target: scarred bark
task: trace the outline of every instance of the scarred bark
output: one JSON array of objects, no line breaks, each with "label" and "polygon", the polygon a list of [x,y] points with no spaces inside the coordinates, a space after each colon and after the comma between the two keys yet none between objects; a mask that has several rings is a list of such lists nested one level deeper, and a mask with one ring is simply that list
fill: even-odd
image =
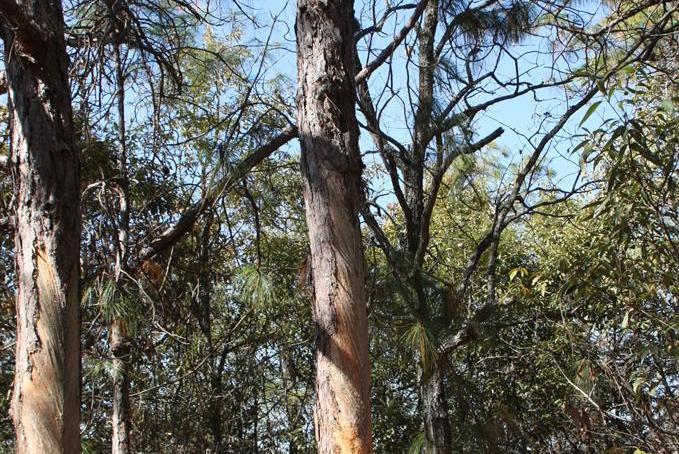
[{"label": "scarred bark", "polygon": [[370,396],[367,316],[364,286],[364,265],[358,217],[361,201],[361,176],[362,166],[358,146],[358,128],[355,115],[355,101],[353,39],[353,2],[345,0],[299,0],[296,27],[298,52],[298,124],[302,153],[303,190],[310,241],[314,295],[314,318],[316,330],[316,383],[315,428],[319,453],[366,453],[372,450],[370,423]]},{"label": "scarred bark", "polygon": [[15,377],[12,404],[12,411],[16,434],[16,453],[80,453],[79,431],[80,346],[79,339],[79,253],[80,231],[78,155],[75,145],[69,87],[67,78],[68,60],[65,52],[63,15],[60,1],[30,0],[18,4],[13,0],[3,0],[0,4],[0,30],[4,43],[11,131],[11,153],[8,165],[14,185],[14,205],[16,212],[15,244],[17,279],[16,317],[17,325]]}]

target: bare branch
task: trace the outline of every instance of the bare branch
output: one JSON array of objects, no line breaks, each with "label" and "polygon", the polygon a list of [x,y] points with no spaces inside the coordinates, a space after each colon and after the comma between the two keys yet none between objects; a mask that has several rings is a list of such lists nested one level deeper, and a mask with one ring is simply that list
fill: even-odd
[{"label": "bare branch", "polygon": [[471,154],[486,146],[501,136],[504,132],[504,128],[498,128],[477,142],[461,147],[449,154],[433,176],[429,192],[429,196],[426,202],[422,215],[423,220],[420,224],[420,236],[419,243],[416,255],[416,263],[422,263],[423,258],[429,243],[430,233],[429,231],[430,221],[438,195],[440,185],[446,172],[456,157],[467,154]]},{"label": "bare branch", "polygon": [[385,10],[381,18],[374,24],[364,29],[357,31],[354,36],[354,40],[358,41],[369,34],[381,31],[384,25],[391,14],[397,11],[402,10],[415,8],[419,5],[416,3],[408,3],[410,4],[405,4],[393,6],[390,7]]},{"label": "bare branch", "polygon": [[392,42],[371,62],[356,75],[356,82],[358,83],[366,79],[382,64],[392,55],[395,50],[403,41],[409,32],[414,28],[428,3],[430,0],[421,0],[419,4],[405,25],[394,38]]}]

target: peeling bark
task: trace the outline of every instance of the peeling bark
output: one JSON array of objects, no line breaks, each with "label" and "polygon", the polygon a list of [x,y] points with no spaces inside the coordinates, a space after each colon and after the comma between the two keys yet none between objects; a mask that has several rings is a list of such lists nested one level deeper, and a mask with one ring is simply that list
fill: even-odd
[{"label": "peeling bark", "polygon": [[67,78],[68,60],[65,50],[63,18],[60,1],[29,0],[18,5],[14,0],[3,0],[0,4],[0,33],[4,42],[11,134],[9,169],[14,185],[15,232],[17,283],[16,317],[17,325],[15,378],[12,403],[12,412],[16,433],[16,453],[80,453],[79,428],[80,349],[79,334],[79,254],[80,230],[78,152],[75,146],[69,86]]},{"label": "peeling bark", "polygon": [[367,453],[372,451],[370,420],[370,376],[364,264],[358,215],[361,204],[361,178],[362,166],[358,145],[358,127],[355,116],[354,53],[353,47],[354,19],[353,2],[345,0],[299,0],[296,27],[298,54],[298,124],[302,153],[303,191],[310,242],[314,295],[314,319],[316,330],[316,384],[315,429],[319,453]]}]

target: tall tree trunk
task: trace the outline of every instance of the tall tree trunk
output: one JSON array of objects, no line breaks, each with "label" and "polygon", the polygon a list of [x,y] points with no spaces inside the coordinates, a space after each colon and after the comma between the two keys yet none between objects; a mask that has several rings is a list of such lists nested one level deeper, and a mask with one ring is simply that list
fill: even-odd
[{"label": "tall tree trunk", "polygon": [[11,160],[9,165],[14,184],[14,206],[16,210],[15,257],[17,276],[16,320],[17,324],[15,377],[12,410],[16,434],[16,453],[80,453],[79,428],[80,356],[79,327],[79,254],[80,232],[78,153],[75,145],[68,77],[68,59],[65,51],[63,14],[60,1],[27,0],[18,5],[14,0],[1,0],[0,5],[0,33],[4,41],[5,59],[9,89],[8,103],[11,116]]},{"label": "tall tree trunk", "polygon": [[210,429],[212,433],[213,443],[212,453],[219,453],[224,452],[222,429],[222,407],[223,403],[222,392],[222,371],[215,366],[213,372],[212,371],[211,383],[212,394],[209,406]]},{"label": "tall tree trunk", "polygon": [[[437,63],[434,50],[439,8],[439,1],[430,0],[425,9],[421,26],[418,31],[418,59],[419,67],[418,90],[418,102],[415,118],[415,141],[413,145],[413,164],[406,174],[407,196],[413,218],[411,222],[413,228],[409,240],[409,250],[417,272],[413,278],[413,284],[419,301],[418,308],[421,316],[426,319],[430,316],[426,303],[419,270],[422,270],[424,254],[428,245],[430,219],[424,213],[424,167],[430,132],[434,102],[434,74]],[[443,357],[429,365],[429,370],[424,370],[424,364],[420,364],[419,398],[421,402],[424,420],[424,430],[427,441],[427,453],[431,454],[452,453],[452,438],[448,410],[448,404],[445,396],[444,381],[446,372]]]},{"label": "tall tree trunk", "polygon": [[[423,229],[428,229],[429,225],[422,225],[427,221],[424,217],[424,172],[429,133],[431,125],[434,102],[434,74],[437,62],[434,53],[434,43],[438,19],[438,11],[439,5],[437,0],[430,0],[424,10],[421,25],[418,30],[418,95],[414,121],[414,140],[411,150],[411,162],[407,165],[404,173],[405,181],[405,196],[412,216],[411,223],[412,230],[408,232],[408,248],[414,252],[412,260],[422,260],[417,252],[423,237]],[[422,264],[414,264],[419,268]]]},{"label": "tall tree trunk", "polygon": [[[127,154],[125,112],[125,81],[121,49],[122,33],[120,22],[116,20],[117,15],[113,4],[108,2],[110,25],[113,29],[115,38],[113,47],[116,87],[116,102],[118,118],[118,180],[120,185],[117,227],[117,252],[114,272],[118,298],[123,295],[127,269],[130,215],[129,210],[129,183],[127,163]],[[130,436],[129,383],[128,361],[130,352],[130,344],[126,328],[126,321],[115,314],[109,328],[109,338],[112,357],[113,404],[112,419],[112,454],[129,454],[131,450]],[[120,2],[116,2],[116,7],[120,8]]]},{"label": "tall tree trunk", "polygon": [[297,454],[303,451],[299,443],[297,429],[299,425],[299,400],[294,392],[297,378],[292,362],[291,354],[286,346],[280,344],[279,348],[280,368],[280,372],[283,384],[285,399],[284,404],[288,427],[288,454]]},{"label": "tall tree trunk", "polygon": [[316,384],[315,429],[319,453],[366,453],[372,450],[370,419],[370,376],[364,263],[358,217],[361,200],[361,178],[362,164],[358,147],[358,129],[355,114],[355,101],[353,40],[354,22],[353,0],[299,0],[296,27],[298,55],[298,124],[302,153],[303,190],[310,241],[314,296],[314,319],[316,330]]}]

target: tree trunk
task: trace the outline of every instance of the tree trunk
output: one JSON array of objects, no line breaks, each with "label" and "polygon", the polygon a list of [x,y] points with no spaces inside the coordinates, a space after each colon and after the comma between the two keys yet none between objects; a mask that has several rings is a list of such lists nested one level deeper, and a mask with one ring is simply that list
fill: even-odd
[{"label": "tree trunk", "polygon": [[14,0],[1,0],[0,5],[0,32],[4,41],[5,59],[9,89],[8,103],[11,116],[11,173],[14,184],[14,206],[16,210],[15,257],[17,280],[16,318],[17,324],[15,374],[12,411],[16,434],[16,453],[80,453],[79,430],[80,353],[79,330],[79,260],[80,226],[78,152],[75,145],[68,77],[68,59],[65,51],[63,18],[60,1],[28,0],[17,5]]},{"label": "tree trunk", "polygon": [[425,452],[428,454],[448,454],[452,453],[452,437],[448,414],[448,407],[445,392],[445,387],[444,380],[445,374],[441,357],[430,365],[429,370],[425,371],[420,367],[420,397],[424,419],[424,427],[426,442]]},{"label": "tree trunk", "polygon": [[297,378],[292,362],[291,353],[285,345],[279,345],[280,371],[283,384],[285,399],[284,403],[288,426],[288,454],[297,454],[303,451],[298,439],[298,432],[300,408],[299,401],[294,392]]},{"label": "tree trunk", "polygon": [[199,262],[198,292],[195,310],[200,329],[205,338],[207,350],[210,356],[210,372],[211,396],[209,396],[208,413],[209,424],[212,437],[212,453],[224,452],[222,430],[222,408],[223,404],[222,389],[223,360],[216,358],[212,339],[211,318],[211,310],[212,280],[210,259],[211,233],[214,214],[211,210],[206,213],[205,221],[199,241],[199,248],[198,252]]},{"label": "tree trunk", "polygon": [[212,442],[213,446],[212,451],[214,453],[219,453],[224,452],[222,429],[222,409],[223,403],[222,392],[223,394],[221,371],[216,369],[212,372],[211,383],[212,395],[210,398],[209,410],[210,429],[212,433]]},{"label": "tree trunk", "polygon": [[[116,86],[116,101],[118,117],[117,133],[118,137],[118,179],[120,186],[117,228],[117,250],[115,267],[114,271],[118,298],[123,295],[127,269],[130,215],[129,210],[129,181],[128,177],[125,114],[125,81],[121,51],[121,32],[117,27],[116,14],[112,6],[109,2],[109,11],[111,27],[115,27],[115,37],[113,50]],[[132,451],[129,434],[130,430],[128,359],[130,352],[130,344],[125,326],[127,322],[116,314],[110,324],[110,347],[113,358],[113,370],[112,375],[113,387],[112,438],[112,454],[128,454]]]},{"label": "tree trunk", "polygon": [[129,382],[127,366],[127,358],[130,352],[130,345],[127,337],[123,320],[117,317],[111,322],[109,334],[110,348],[113,356],[112,365],[113,398],[112,429],[112,454],[126,454],[131,452],[129,436]]},{"label": "tree trunk", "polygon": [[355,114],[355,101],[353,39],[354,25],[353,2],[348,0],[299,0],[296,25],[298,56],[298,124],[302,155],[303,190],[310,241],[314,296],[314,319],[316,330],[316,384],[315,429],[319,453],[366,453],[372,450],[370,422],[370,374],[366,302],[364,284],[365,274],[358,215],[361,198],[361,176],[362,166],[358,146],[358,129]]},{"label": "tree trunk", "polygon": [[[424,256],[428,245],[430,221],[424,209],[424,170],[426,158],[426,152],[430,139],[430,132],[434,102],[434,75],[437,64],[434,48],[438,23],[439,1],[430,0],[425,9],[421,26],[418,31],[418,62],[419,66],[418,89],[418,102],[414,123],[415,139],[413,146],[413,164],[406,171],[406,195],[413,218],[408,247],[415,270],[422,270]],[[426,452],[430,454],[452,453],[452,438],[444,382],[446,372],[443,357],[432,363],[429,370],[425,371],[420,367],[420,397],[424,419],[424,430],[427,442]],[[419,316],[423,319],[428,319],[431,315],[427,306],[420,273],[413,273],[413,285],[418,301]]]}]

